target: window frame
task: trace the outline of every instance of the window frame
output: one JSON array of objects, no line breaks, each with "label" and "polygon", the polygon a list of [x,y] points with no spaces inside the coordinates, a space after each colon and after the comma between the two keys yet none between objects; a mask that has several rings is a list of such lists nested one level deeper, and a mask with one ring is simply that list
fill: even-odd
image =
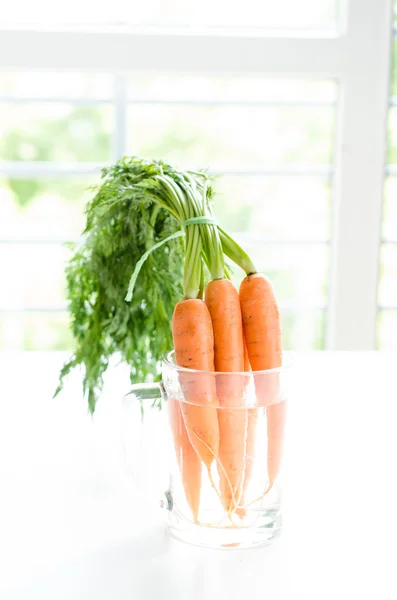
[{"label": "window frame", "polygon": [[[376,324],[379,307],[377,299],[381,237],[381,222],[385,173],[393,174],[394,165],[386,166],[387,115],[389,104],[389,91],[392,32],[392,0],[349,0],[338,31],[285,33],[281,32],[241,31],[186,32],[182,31],[98,28],[88,31],[65,30],[54,31],[0,30],[0,69],[27,70],[105,71],[114,74],[114,95],[109,101],[115,106],[115,129],[112,156],[116,160],[125,154],[126,142],[127,97],[126,76],[135,71],[163,71],[181,74],[233,75],[246,74],[336,79],[339,85],[334,163],[319,168],[333,176],[332,221],[329,300],[326,318],[326,348],[332,350],[370,350],[376,348]],[[100,165],[89,163],[62,165],[51,163],[4,163],[0,164],[0,172],[18,177],[64,174],[90,174],[99,170]],[[264,169],[260,173],[299,175],[303,171],[285,168],[278,171]],[[93,99],[86,102],[96,104],[102,100]],[[72,99],[73,105],[85,99]],[[9,97],[10,101],[29,101]]]}]

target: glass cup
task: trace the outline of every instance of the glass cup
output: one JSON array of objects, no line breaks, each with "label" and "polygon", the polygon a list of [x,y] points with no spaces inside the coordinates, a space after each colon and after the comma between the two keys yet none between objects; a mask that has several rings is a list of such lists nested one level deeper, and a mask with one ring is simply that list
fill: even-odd
[{"label": "glass cup", "polygon": [[[164,451],[159,452],[159,444],[168,443],[170,480],[163,504],[168,510],[168,530],[171,536],[188,543],[211,548],[246,548],[266,545],[280,535],[281,527],[281,508],[280,499],[281,467],[288,388],[288,365],[274,369],[252,372],[228,373],[199,371],[176,366],[172,351],[162,361],[162,379],[160,383],[134,385],[124,399],[124,408],[130,411],[149,402],[154,405],[164,402],[169,424],[166,442],[161,441],[162,431],[145,431],[145,436],[156,436],[157,444],[149,443],[146,447],[152,449],[152,465],[162,461],[161,470],[164,474]],[[157,475],[151,474],[149,464],[148,480]],[[129,457],[129,463],[133,463],[134,457]]]}]

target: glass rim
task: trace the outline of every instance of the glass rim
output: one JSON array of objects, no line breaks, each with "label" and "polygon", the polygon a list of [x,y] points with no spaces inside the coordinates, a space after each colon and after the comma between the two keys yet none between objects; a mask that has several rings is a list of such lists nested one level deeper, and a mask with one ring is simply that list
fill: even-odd
[{"label": "glass rim", "polygon": [[230,372],[218,371],[208,371],[178,366],[174,361],[175,350],[171,350],[162,358],[162,363],[176,371],[200,374],[231,376],[250,376],[267,375],[280,372],[283,372],[291,368],[293,362],[292,358],[293,356],[293,352],[283,352],[282,356],[283,360],[283,364],[281,366],[269,369],[253,371],[234,371]]}]

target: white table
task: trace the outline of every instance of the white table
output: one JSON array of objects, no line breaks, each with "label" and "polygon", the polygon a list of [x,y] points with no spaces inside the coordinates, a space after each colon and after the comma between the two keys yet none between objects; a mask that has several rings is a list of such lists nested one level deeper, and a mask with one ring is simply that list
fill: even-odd
[{"label": "white table", "polygon": [[397,355],[376,353],[313,353],[295,357],[295,382],[289,410],[285,492],[285,528],[282,538],[270,547],[252,551],[220,551],[197,549],[167,538],[164,533],[165,513],[149,504],[142,506],[121,465],[118,438],[118,404],[127,384],[125,371],[119,368],[111,373],[95,419],[91,420],[82,401],[78,376],[72,377],[58,400],[51,399],[64,353],[0,355],[0,600],[159,600],[257,600],[397,599]]}]

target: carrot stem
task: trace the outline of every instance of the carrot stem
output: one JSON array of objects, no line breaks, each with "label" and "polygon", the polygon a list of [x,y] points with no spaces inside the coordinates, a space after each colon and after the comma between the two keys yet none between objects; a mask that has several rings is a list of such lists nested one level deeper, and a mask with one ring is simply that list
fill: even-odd
[{"label": "carrot stem", "polygon": [[[204,252],[208,262],[208,266],[212,280],[222,279],[224,275],[224,261],[222,247],[217,225],[204,224],[198,226],[201,233]],[[208,204],[206,196],[207,192],[207,184],[205,183],[202,190],[198,189],[194,181],[190,178],[186,187],[186,193],[197,215],[202,214],[204,215],[209,214],[212,216],[208,209]],[[201,206],[198,200],[200,193],[203,199]]]},{"label": "carrot stem", "polygon": [[244,270],[247,275],[249,275],[258,272],[254,264],[249,256],[237,242],[224,230],[218,226],[220,238],[222,245],[223,251],[230,259]]}]

